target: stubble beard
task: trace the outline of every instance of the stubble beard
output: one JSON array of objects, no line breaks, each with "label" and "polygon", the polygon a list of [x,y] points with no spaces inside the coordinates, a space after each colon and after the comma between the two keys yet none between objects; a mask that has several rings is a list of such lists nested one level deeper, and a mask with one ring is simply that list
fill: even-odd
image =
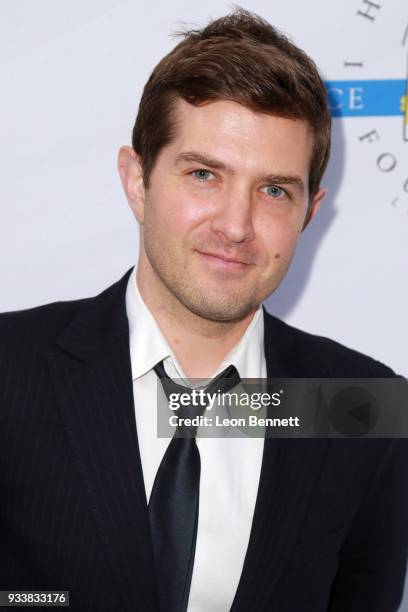
[{"label": "stubble beard", "polygon": [[[181,251],[178,257],[164,248],[157,236],[154,228],[145,223],[144,229],[143,246],[146,257],[157,281],[156,285],[160,294],[159,299],[167,304],[171,310],[181,311],[185,309],[203,319],[215,322],[231,322],[243,320],[249,313],[257,308],[258,304],[252,290],[250,294],[242,290],[226,290],[221,280],[213,285],[200,286],[199,279],[192,278],[188,271],[188,257],[194,257],[194,252]],[[226,275],[226,285],[228,280]]]}]

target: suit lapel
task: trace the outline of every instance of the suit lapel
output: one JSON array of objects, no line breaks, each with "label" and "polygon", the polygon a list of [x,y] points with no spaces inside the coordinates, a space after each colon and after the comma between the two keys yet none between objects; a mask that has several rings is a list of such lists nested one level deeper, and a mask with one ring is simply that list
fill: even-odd
[{"label": "suit lapel", "polygon": [[[328,439],[276,439],[265,439],[259,486],[249,543],[241,576],[231,612],[241,612],[252,609],[261,610],[267,609],[287,559],[294,545],[309,503],[309,499],[323,463],[328,445]],[[286,339],[274,334],[274,319],[264,311],[265,333],[265,352],[268,379],[307,376],[307,368],[295,371],[293,357],[287,347],[281,345]]]},{"label": "suit lapel", "polygon": [[95,298],[85,301],[70,325],[59,338],[57,346],[49,353],[49,361],[63,418],[102,538],[105,549],[120,588],[123,599],[122,610],[156,611],[153,577],[153,565],[147,507],[135,421],[129,346],[129,336],[125,305],[125,292],[130,270],[120,281]]}]

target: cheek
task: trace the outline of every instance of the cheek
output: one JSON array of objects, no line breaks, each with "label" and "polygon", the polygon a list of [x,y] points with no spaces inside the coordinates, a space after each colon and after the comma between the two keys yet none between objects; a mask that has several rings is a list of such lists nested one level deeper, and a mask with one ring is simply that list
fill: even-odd
[{"label": "cheek", "polygon": [[258,231],[258,235],[261,240],[264,249],[268,254],[270,264],[274,265],[278,264],[283,265],[286,260],[291,257],[295,248],[300,232],[299,223],[294,223],[287,219],[275,219],[264,220],[259,226]]},{"label": "cheek", "polygon": [[155,222],[167,232],[173,231],[180,235],[184,234],[198,226],[210,215],[213,205],[208,199],[205,201],[194,194],[181,189],[166,189],[165,191],[161,190],[152,194],[151,203],[153,205]]},{"label": "cheek", "polygon": [[175,202],[175,211],[174,209],[175,222],[177,222],[179,227],[186,228],[192,228],[198,225],[206,218],[208,211],[208,204],[204,204],[202,201],[198,201],[190,195],[181,193]]}]

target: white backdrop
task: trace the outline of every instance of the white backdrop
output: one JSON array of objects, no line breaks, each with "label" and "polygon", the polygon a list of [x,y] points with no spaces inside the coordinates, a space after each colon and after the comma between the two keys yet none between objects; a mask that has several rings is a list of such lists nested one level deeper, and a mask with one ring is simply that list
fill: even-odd
[{"label": "white backdrop", "polygon": [[[2,0],[0,8],[0,38],[2,42],[2,92],[0,98],[1,150],[0,221],[0,311],[26,308],[46,302],[93,295],[119,278],[137,259],[138,229],[122,192],[116,170],[116,155],[120,145],[129,143],[142,87],[155,63],[176,43],[169,36],[183,21],[200,25],[229,11],[231,4],[216,0],[193,4],[190,0],[153,0],[142,5],[138,0],[68,0],[62,3],[51,0]],[[402,374],[408,375],[408,293],[407,289],[408,237],[408,142],[403,135],[403,116],[378,116],[375,111],[370,116],[334,118],[334,150],[324,182],[330,193],[317,217],[303,235],[292,268],[267,305],[270,311],[302,329],[328,336],[383,361]],[[317,61],[326,80],[401,80],[407,78],[408,32],[408,10],[406,0],[376,0],[376,6],[366,0],[307,0],[264,1],[252,0],[241,5],[256,12],[287,33]],[[365,105],[360,92],[340,97],[345,109]],[[376,102],[380,110],[388,98],[389,86],[384,83]]]}]

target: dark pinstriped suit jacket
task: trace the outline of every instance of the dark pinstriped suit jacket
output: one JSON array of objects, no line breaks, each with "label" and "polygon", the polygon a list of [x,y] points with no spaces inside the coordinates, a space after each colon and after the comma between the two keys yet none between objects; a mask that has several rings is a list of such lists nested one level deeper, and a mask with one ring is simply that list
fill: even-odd
[{"label": "dark pinstriped suit jacket", "polygon": [[[125,292],[129,271],[120,281],[95,298],[54,304],[0,316],[0,589],[70,590],[71,610],[87,612],[149,612],[157,610],[147,509],[134,415]],[[241,579],[232,608],[232,612],[392,612],[398,608],[404,579],[408,534],[407,440],[377,439],[267,439],[265,445],[260,482],[251,535]],[[265,313],[265,352],[269,377],[385,377],[394,375],[387,367],[329,340],[301,332]]]}]

